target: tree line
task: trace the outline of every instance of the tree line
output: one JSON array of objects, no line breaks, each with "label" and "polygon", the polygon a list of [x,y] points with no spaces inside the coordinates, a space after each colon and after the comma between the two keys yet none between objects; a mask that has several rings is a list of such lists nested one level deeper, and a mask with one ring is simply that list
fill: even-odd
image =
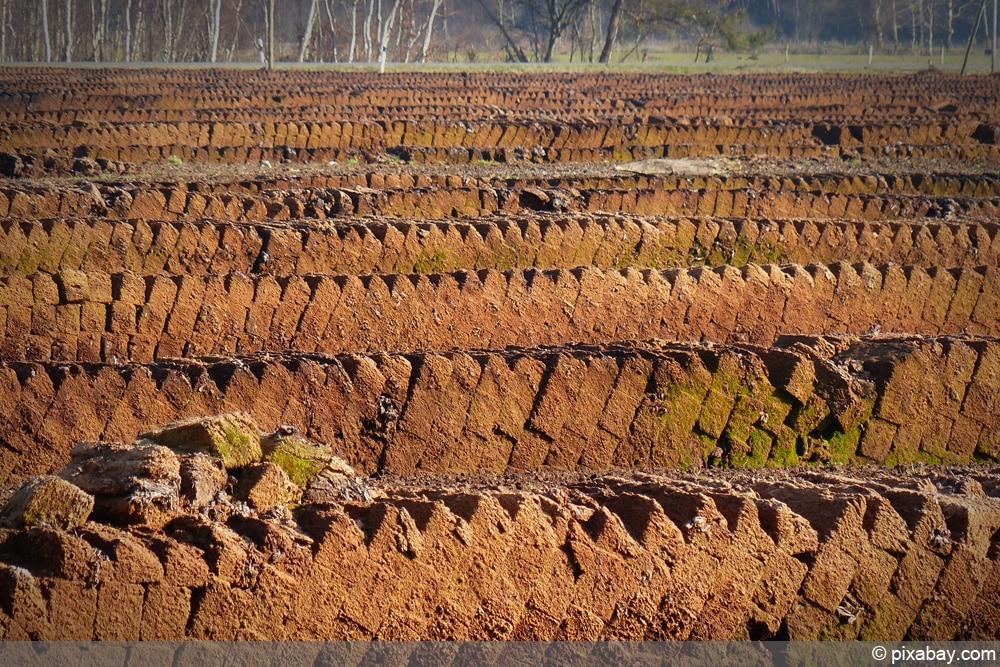
[{"label": "tree line", "polygon": [[[355,63],[466,61],[501,58],[519,62],[546,61],[568,56],[571,61],[612,62],[638,56],[651,42],[681,39],[699,53],[716,49],[755,50],[767,42],[871,44],[880,51],[924,53],[962,46],[977,25],[980,0],[0,0],[0,62],[228,62],[265,61],[270,53],[279,61]],[[977,30],[980,40],[986,37],[990,22]]]}]

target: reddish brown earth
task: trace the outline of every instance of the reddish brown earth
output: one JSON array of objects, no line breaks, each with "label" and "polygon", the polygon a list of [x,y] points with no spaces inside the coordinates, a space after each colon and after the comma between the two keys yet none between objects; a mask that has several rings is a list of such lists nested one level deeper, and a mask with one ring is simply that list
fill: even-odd
[{"label": "reddish brown earth", "polygon": [[369,481],[373,502],[337,500],[305,506],[284,518],[223,513],[179,516],[157,531],[92,523],[72,533],[39,527],[0,533],[0,577],[7,639],[161,640],[182,637],[221,640],[246,639],[494,639],[800,639],[983,639],[997,636],[1000,587],[996,533],[1000,526],[996,466],[971,469],[920,470],[912,473],[860,469],[847,473],[808,471],[720,476],[630,473],[589,476],[552,475]]},{"label": "reddish brown earth", "polygon": [[[180,418],[244,411],[268,432],[290,425],[364,473],[348,487],[263,513],[231,499],[259,468],[234,470],[226,491],[203,502],[170,506],[156,522],[137,523],[97,511],[79,528],[0,526],[0,637],[7,639],[1000,639],[1000,174],[1000,80],[994,77],[825,75],[470,74],[0,69],[0,384],[0,497],[9,498],[27,477],[64,471],[78,442],[88,451],[124,451],[141,433]],[[166,483],[152,467],[136,489]]]}]

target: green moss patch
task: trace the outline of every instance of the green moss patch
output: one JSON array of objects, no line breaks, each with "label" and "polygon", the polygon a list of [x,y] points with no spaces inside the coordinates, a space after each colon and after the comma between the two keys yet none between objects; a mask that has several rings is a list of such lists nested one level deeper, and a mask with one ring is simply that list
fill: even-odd
[{"label": "green moss patch", "polygon": [[260,461],[263,453],[260,438],[260,429],[251,416],[245,413],[233,413],[224,415],[194,418],[176,421],[168,425],[143,434],[141,437],[179,452],[188,453],[203,452],[221,459],[227,469],[239,468]]}]

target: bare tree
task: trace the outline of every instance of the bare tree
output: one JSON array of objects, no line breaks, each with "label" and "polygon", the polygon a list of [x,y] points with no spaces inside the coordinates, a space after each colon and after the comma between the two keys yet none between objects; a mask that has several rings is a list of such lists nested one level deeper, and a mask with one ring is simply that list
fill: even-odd
[{"label": "bare tree", "polygon": [[431,42],[433,26],[437,13],[444,0],[433,0],[426,27],[419,62],[426,62],[427,56]]},{"label": "bare tree", "polygon": [[927,0],[927,21],[928,31],[927,35],[928,43],[928,55],[933,56],[934,54],[933,42],[934,38],[934,13],[935,5],[934,0]]},{"label": "bare tree", "polygon": [[876,42],[880,49],[883,44],[883,39],[884,37],[882,23],[882,8],[883,0],[874,0],[873,4],[874,18],[874,26]]},{"label": "bare tree", "polygon": [[298,62],[304,62],[305,57],[313,30],[314,26],[318,0],[311,0],[309,12],[304,34],[302,39],[298,58]]},{"label": "bare tree", "polygon": [[[380,72],[384,73],[384,71],[387,55],[387,49],[390,35],[401,0],[394,0],[393,6],[387,19],[381,25],[380,50],[379,58],[380,66]],[[381,1],[379,4],[381,9]]]},{"label": "bare tree", "polygon": [[337,35],[336,24],[329,0],[324,0],[324,3],[329,23],[331,34],[331,40],[333,60],[335,62],[339,62],[337,46]]},{"label": "bare tree", "polygon": [[586,0],[546,0],[544,7],[543,19],[542,23],[547,33],[546,50],[543,58],[544,62],[551,62],[556,43],[566,29],[574,22],[577,15],[586,6]]},{"label": "bare tree", "polygon": [[606,33],[604,45],[598,60],[601,63],[608,63],[610,59],[611,53],[619,32],[623,7],[623,0],[615,0],[611,12]]},{"label": "bare tree", "polygon": [[213,6],[211,7],[212,17],[210,24],[210,36],[211,40],[210,63],[216,63],[217,59],[221,22],[221,6],[222,0],[213,0]]},{"label": "bare tree", "polygon": [[65,55],[64,60],[68,63],[72,61],[73,32],[72,23],[72,0],[65,0]]},{"label": "bare tree", "polygon": [[[588,0],[517,0],[517,7],[522,25],[527,27],[536,60],[551,62],[556,44],[567,28],[571,26],[587,4]],[[526,63],[527,58],[506,24],[504,0],[479,0],[480,5],[493,25],[499,29],[505,41],[505,49],[511,58]]]},{"label": "bare tree", "polygon": [[973,6],[968,0],[964,1],[960,0],[947,0],[946,15],[946,48],[951,49],[953,46],[954,38],[956,31],[956,22],[961,16],[963,12]]},{"label": "bare tree", "polygon": [[52,49],[48,18],[48,7],[47,0],[41,0],[41,14],[45,48],[45,54],[46,62],[51,62],[52,58]]},{"label": "bare tree", "polygon": [[178,59],[178,44],[181,42],[184,28],[184,17],[186,9],[186,0],[162,0],[162,15],[164,22],[163,61],[172,63]]},{"label": "bare tree", "polygon": [[171,60],[170,55],[172,48],[171,42],[173,34],[173,23],[172,4],[171,0],[161,0],[162,16],[164,23],[164,35],[162,61],[167,62]]},{"label": "bare tree", "polygon": [[233,38],[230,46],[227,52],[227,57],[230,62],[238,44],[240,30],[240,26],[243,25],[242,14],[242,10],[243,0],[237,0],[235,8],[233,10],[233,15],[236,21],[236,28],[233,32]]},{"label": "bare tree", "polygon": [[133,31],[131,19],[132,0],[127,0],[125,8],[125,13],[124,17],[125,23],[125,39],[124,62],[130,62],[132,55],[132,31]]},{"label": "bare tree", "polygon": [[274,62],[274,54],[275,0],[268,0],[266,20],[267,24],[267,45],[268,49],[267,60],[267,70],[273,70]]},{"label": "bare tree", "polygon": [[95,0],[90,0],[91,20],[91,31],[93,59],[96,63],[104,60],[104,43],[107,20],[107,0],[100,0],[100,12],[95,5]]},{"label": "bare tree", "polygon": [[351,38],[348,62],[353,63],[354,62],[357,39],[357,19],[358,15],[357,12],[359,0],[353,0],[352,10],[351,33]]},{"label": "bare tree", "polygon": [[516,60],[517,62],[528,63],[529,59],[518,42],[507,28],[505,17],[505,5],[504,0],[497,0],[495,4],[497,5],[495,13],[493,10],[490,0],[478,0],[479,3],[487,17],[493,25],[499,29],[504,40],[504,48],[507,53],[510,60]]},{"label": "bare tree", "polygon": [[8,3],[9,0],[0,0],[0,62],[4,62],[7,61],[7,37],[8,15],[9,8]]},{"label": "bare tree", "polygon": [[368,0],[368,8],[363,28],[364,36],[365,60],[371,63],[373,47],[371,35],[372,21],[374,14],[376,1],[381,5],[381,0],[372,0]]},{"label": "bare tree", "polygon": [[[405,31],[406,44],[406,48],[403,61],[407,63],[410,62],[414,47],[420,38],[420,31],[417,27],[417,13],[415,5],[415,0],[408,0],[408,6],[403,14],[405,14],[405,20],[401,17],[399,29],[396,36],[397,48],[403,39]],[[403,26],[405,22],[406,28],[404,32]]]},{"label": "bare tree", "polygon": [[973,43],[976,37],[979,27],[983,20],[985,13],[987,0],[981,0],[977,12],[977,16],[974,22],[974,25],[970,33],[960,74],[964,75]]},{"label": "bare tree", "polygon": [[[146,17],[146,8],[145,3],[140,1],[136,8],[136,17],[133,29],[134,33],[133,44],[133,57],[135,58],[142,53],[146,61],[151,61],[155,58],[152,52],[152,40],[147,39],[148,44],[143,44],[143,39],[145,31]],[[141,47],[147,47],[148,51],[143,54]]]}]

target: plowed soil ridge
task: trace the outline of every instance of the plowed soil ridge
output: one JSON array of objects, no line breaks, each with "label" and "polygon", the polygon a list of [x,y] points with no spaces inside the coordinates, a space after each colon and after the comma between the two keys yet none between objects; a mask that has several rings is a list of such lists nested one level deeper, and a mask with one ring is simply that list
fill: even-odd
[{"label": "plowed soil ridge", "polygon": [[[4,106],[12,118],[36,113],[50,119],[67,112],[97,119],[141,120],[193,119],[198,117],[255,119],[268,116],[310,120],[327,116],[331,109],[348,107],[356,118],[406,118],[419,113],[431,118],[453,118],[461,110],[470,120],[485,117],[604,117],[617,119],[643,108],[674,112],[679,118],[709,114],[719,117],[732,112],[748,117],[772,116],[799,119],[810,116],[862,119],[952,118],[957,115],[988,117],[997,110],[997,83],[987,75],[958,76],[931,71],[907,75],[879,74],[862,76],[818,73],[744,74],[729,76],[678,75],[612,71],[603,73],[416,72],[386,73],[374,80],[368,72],[264,71],[105,70],[98,73],[72,69],[38,69],[4,68],[0,78],[11,92]],[[870,105],[874,90],[880,92],[878,106]]]},{"label": "plowed soil ridge", "polygon": [[[262,197],[267,203],[287,197],[306,197],[325,194],[327,189],[365,190],[430,190],[466,187],[475,189],[534,188],[542,192],[571,190],[626,191],[641,190],[782,191],[835,195],[909,195],[979,197],[1000,197],[1000,178],[990,173],[918,173],[842,174],[835,170],[818,173],[783,173],[781,162],[765,162],[774,173],[744,172],[742,161],[717,160],[699,168],[696,163],[683,161],[674,163],[653,161],[613,168],[597,163],[581,167],[556,167],[526,163],[518,171],[501,164],[481,165],[461,170],[444,167],[410,172],[400,162],[377,165],[313,165],[299,169],[258,167],[223,178],[190,181],[173,174],[162,174],[153,182],[141,183],[130,173],[117,176],[110,172],[100,180],[71,183],[55,181],[8,181],[1,190],[10,201],[20,191],[26,195],[43,194],[47,197],[67,197],[73,192],[92,194],[91,184],[104,198],[125,192],[133,196],[145,190],[157,190],[170,204],[170,212],[192,207],[191,193],[208,197],[230,195]],[[820,162],[814,170],[835,168],[837,162]],[[655,173],[657,169],[678,170],[681,174]],[[60,206],[76,206],[69,197]],[[697,175],[699,169],[717,175]],[[749,166],[761,161],[748,161]]]},{"label": "plowed soil ridge", "polygon": [[786,466],[801,463],[846,463],[967,462],[1000,459],[1000,346],[995,339],[974,337],[830,338],[792,337],[769,347],[651,343],[625,346],[340,356],[268,355],[227,360],[177,360],[150,366],[12,363],[0,365],[0,439],[8,445],[0,454],[3,475],[49,473],[66,464],[73,444],[85,440],[133,440],[152,423],[165,423],[185,417],[245,410],[266,430],[291,423],[367,473],[390,470],[396,474],[608,469],[614,467]]},{"label": "plowed soil ridge", "polygon": [[[688,125],[658,126],[626,120],[625,124],[609,123],[580,128],[560,123],[481,123],[475,126],[460,122],[410,124],[403,122],[232,123],[78,123],[53,127],[51,123],[24,121],[0,124],[8,131],[0,143],[0,151],[39,156],[49,150],[66,157],[86,157],[132,163],[160,162],[174,156],[189,162],[256,163],[263,161],[326,162],[363,154],[371,157],[391,151],[406,161],[421,163],[473,163],[481,159],[512,162],[529,158],[553,163],[657,158],[770,156],[788,158],[805,158],[846,151],[865,157],[893,156],[969,160],[995,158],[1000,154],[998,146],[979,140],[982,124],[975,121],[858,126],[854,129],[807,124],[788,124],[783,128],[750,126]],[[905,149],[894,148],[901,141],[906,143]]]},{"label": "plowed soil ridge", "polygon": [[603,270],[634,268],[663,268],[780,263],[834,263],[847,256],[858,262],[950,269],[1000,265],[1000,225],[993,222],[907,221],[879,222],[797,219],[762,220],[732,218],[536,213],[457,220],[361,218],[357,221],[302,219],[256,223],[202,219],[192,223],[135,219],[110,222],[105,219],[61,217],[41,220],[9,218],[0,219],[0,273],[23,275],[72,271],[115,273],[126,271],[146,277],[159,275],[266,274],[279,278],[310,274],[348,275],[434,273],[487,269],[506,270],[515,268],[570,269],[588,265]]},{"label": "plowed soil ridge", "polygon": [[336,353],[524,347],[578,343],[608,343],[655,338],[683,341],[743,342],[769,346],[781,335],[893,333],[1000,335],[1000,271],[996,266],[946,270],[839,262],[831,265],[777,265],[659,270],[602,271],[597,268],[460,272],[431,275],[345,276],[311,275],[282,278],[234,273],[223,275],[141,276],[133,273],[69,272],[0,277],[0,355],[9,360],[144,362],[170,357],[249,353],[278,350]]},{"label": "plowed soil ridge", "polygon": [[[695,215],[763,219],[803,218],[866,221],[903,221],[924,218],[934,221],[954,217],[967,220],[994,221],[1000,212],[1000,197],[993,195],[994,183],[970,188],[987,191],[984,196],[901,194],[852,194],[776,189],[668,189],[662,188],[600,189],[470,186],[458,185],[439,188],[369,188],[272,191],[254,195],[237,192],[204,195],[179,188],[166,189],[107,186],[100,188],[87,183],[79,187],[17,187],[0,189],[0,217],[35,219],[96,216],[113,220],[136,218],[161,221],[198,220],[204,217],[233,221],[277,221],[293,219],[375,215],[391,217],[438,219],[502,214],[513,215],[549,211],[572,211],[677,216]],[[952,192],[966,189],[956,184]]]},{"label": "plowed soil ridge", "polygon": [[[323,162],[361,156],[368,160],[389,151],[409,161],[470,164],[482,160],[514,161],[530,159],[548,163],[700,156],[887,156],[979,160],[999,157],[996,83],[987,77],[923,76],[866,76],[864,85],[837,76],[733,75],[709,86],[693,77],[616,74],[600,75],[406,74],[374,82],[360,74],[312,71],[308,80],[294,73],[217,74],[226,81],[216,91],[203,77],[158,71],[145,72],[163,85],[153,88],[128,75],[105,73],[94,79],[69,70],[57,75],[8,70],[0,74],[5,90],[0,151],[66,159],[87,157],[127,162],[159,162],[173,156],[189,162],[241,163],[268,161]],[[871,95],[878,95],[879,106],[871,107]]]},{"label": "plowed soil ridge", "polygon": [[802,473],[796,478],[741,475],[731,479],[640,474],[546,481],[535,478],[498,480],[489,488],[436,487],[432,481],[416,491],[389,481],[372,483],[376,501],[363,504],[342,499],[302,508],[294,520],[275,521],[240,515],[182,515],[157,532],[91,523],[71,534],[44,527],[0,532],[0,583],[12,605],[0,608],[8,639],[82,640],[253,639],[486,639],[490,640],[791,639],[939,640],[993,637],[998,631],[1000,502],[994,467],[918,473]]}]

